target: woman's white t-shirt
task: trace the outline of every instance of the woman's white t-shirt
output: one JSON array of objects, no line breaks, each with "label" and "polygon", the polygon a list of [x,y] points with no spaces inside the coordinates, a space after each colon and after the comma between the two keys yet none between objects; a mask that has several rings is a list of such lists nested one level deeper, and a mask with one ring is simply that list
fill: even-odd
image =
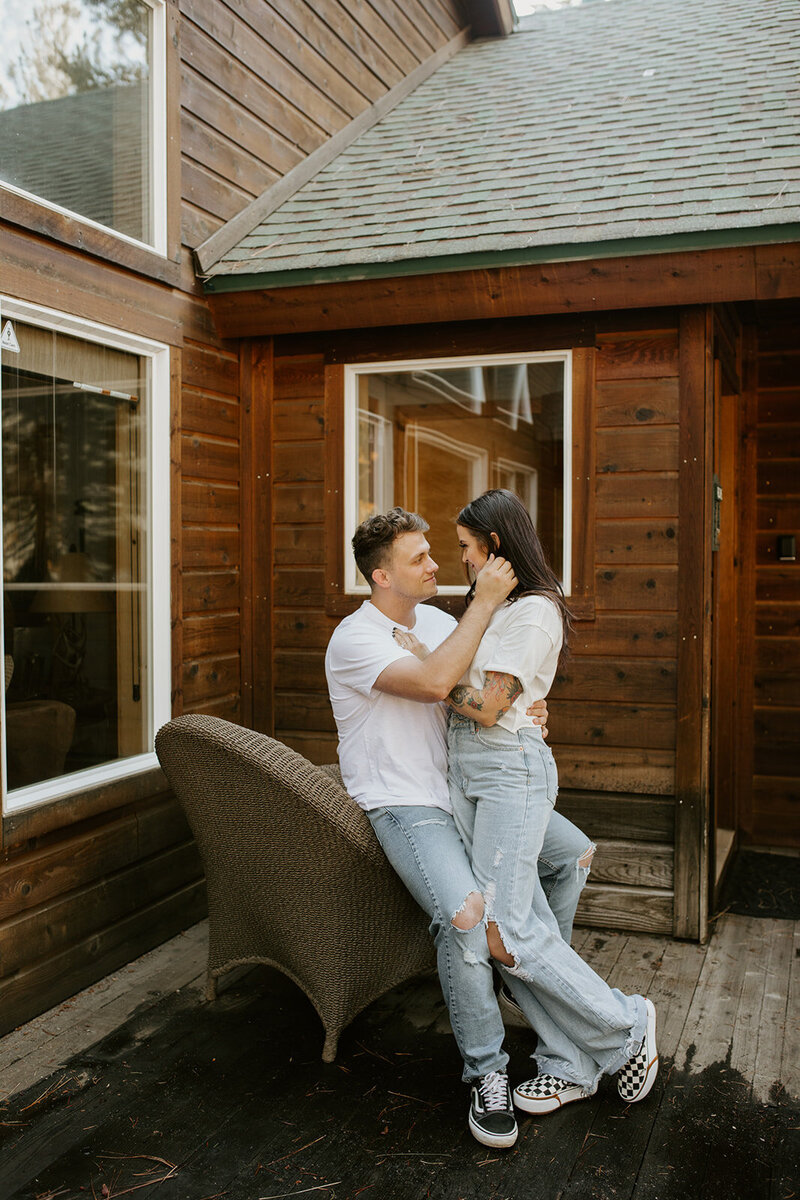
[{"label": "woman's white t-shirt", "polygon": [[545,595],[523,596],[512,603],[506,602],[495,611],[483,636],[469,670],[460,682],[476,689],[484,688],[487,671],[512,674],[523,686],[523,692],[496,724],[513,732],[520,728],[533,726],[533,719],[527,716],[526,709],[533,703],[547,696],[555,675],[563,638],[563,625],[560,611],[554,602]]}]

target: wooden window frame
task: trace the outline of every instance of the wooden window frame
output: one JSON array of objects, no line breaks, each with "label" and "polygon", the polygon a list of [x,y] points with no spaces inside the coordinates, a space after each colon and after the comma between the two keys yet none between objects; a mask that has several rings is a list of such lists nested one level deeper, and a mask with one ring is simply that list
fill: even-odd
[{"label": "wooden window frame", "polygon": [[[577,621],[595,620],[594,579],[595,507],[595,348],[574,347],[569,350],[571,365],[571,480],[570,517],[571,539],[571,587],[568,599],[572,613]],[[346,592],[344,531],[347,511],[345,449],[346,427],[346,369],[358,368],[362,363],[326,365],[324,390],[325,408],[325,559],[327,570],[325,584],[325,612],[332,616],[345,616],[356,610],[367,595]],[[475,361],[534,361],[539,355],[520,350],[518,354],[458,356],[459,365]],[[440,592],[436,603],[447,611],[459,614],[463,609],[463,597]],[[363,368],[400,369],[418,359],[363,363]],[[455,363],[456,357],[444,357],[432,361],[442,364]]]},{"label": "wooden window frame", "polygon": [[0,180],[0,194],[3,218],[9,222],[104,260],[173,286],[180,285],[181,234],[180,229],[180,67],[178,41],[179,14],[177,0],[144,0],[154,11],[154,54],[153,119],[151,123],[154,219],[157,231],[155,245],[140,241],[38,196]]},{"label": "wooden window frame", "polygon": [[[149,738],[172,716],[172,620],[170,586],[171,543],[170,510],[171,473],[170,450],[172,376],[169,347],[146,338],[22,301],[0,297],[0,322],[16,320],[124,350],[148,360],[148,420],[145,436],[148,469],[147,488],[148,511],[147,542],[148,615],[146,624],[149,639],[148,656],[152,665],[148,677],[150,723]],[[35,824],[45,829],[57,828],[65,823],[64,812],[95,811],[96,805],[104,806],[104,797],[116,797],[115,804],[126,802],[119,798],[136,790],[141,776],[160,776],[160,768],[154,750],[26,787],[23,801],[9,805],[5,782],[5,729],[0,750],[2,758],[2,780],[3,846],[7,845],[6,832],[11,833],[25,815],[42,809],[49,815]]]}]

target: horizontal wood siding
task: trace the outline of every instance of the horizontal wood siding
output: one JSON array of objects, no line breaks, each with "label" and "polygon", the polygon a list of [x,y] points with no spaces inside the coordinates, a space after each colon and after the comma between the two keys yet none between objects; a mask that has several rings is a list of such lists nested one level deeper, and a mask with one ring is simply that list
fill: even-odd
[{"label": "horizontal wood siding", "polygon": [[757,328],[757,458],[755,555],[755,634],[752,805],[745,815],[745,836],[758,844],[800,846],[800,617],[800,558],[794,562],[778,562],[778,537],[783,534],[793,535],[800,543],[800,351],[796,342],[800,308],[797,304],[778,313],[766,311]]},{"label": "horizontal wood siding", "polygon": [[[551,740],[557,756],[561,786],[560,809],[600,843],[595,868],[580,913],[586,923],[671,932],[673,915],[673,861],[676,712],[678,513],[678,319],[637,316],[597,333],[573,319],[550,331],[553,346],[596,344],[596,380],[592,397],[595,523],[592,538],[595,620],[576,622],[571,655],[551,692]],[[317,763],[335,761],[337,740],[324,677],[324,651],[337,620],[325,608],[326,576],[333,564],[326,559],[325,518],[333,489],[325,474],[325,455],[343,454],[339,432],[325,429],[325,363],[368,358],[435,354],[430,331],[408,327],[402,332],[331,335],[305,339],[305,351],[291,339],[275,340],[272,487],[274,562],[273,614],[275,735]],[[520,327],[448,326],[441,353],[463,354],[543,348],[535,321]]]}]

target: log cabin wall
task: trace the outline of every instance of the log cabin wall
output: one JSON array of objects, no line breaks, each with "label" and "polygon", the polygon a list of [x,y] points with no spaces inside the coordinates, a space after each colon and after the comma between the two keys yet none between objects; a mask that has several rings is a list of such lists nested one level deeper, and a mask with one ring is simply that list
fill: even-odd
[{"label": "log cabin wall", "polygon": [[[271,0],[167,0],[168,254],[163,258],[14,193],[0,191],[0,247],[3,295],[163,342],[172,352],[173,711],[207,712],[264,726],[264,706],[252,696],[252,675],[264,662],[252,653],[251,599],[247,589],[259,533],[241,472],[250,471],[249,407],[240,382],[238,344],[219,341],[191,264],[191,250],[454,36],[465,23],[456,0],[376,0],[370,6],[339,0],[310,5]],[[205,900],[199,861],[184,820],[158,771],[7,817],[2,824],[0,864],[0,1034],[101,977],[203,915]]]},{"label": "log cabin wall", "polygon": [[755,606],[746,608],[749,636],[755,635],[753,670],[754,698],[752,788],[745,791],[741,821],[744,840],[763,845],[800,846],[800,712],[800,568],[797,561],[778,561],[778,536],[787,535],[800,539],[800,352],[796,341],[800,307],[796,304],[766,305],[760,310],[755,328],[755,403],[754,410],[756,453],[755,475],[748,502],[753,512],[745,554],[754,556]]},{"label": "log cabin wall", "polygon": [[[336,735],[324,677],[324,649],[339,617],[325,604],[329,576],[336,573],[326,535],[331,506],[336,510],[343,450],[339,430],[326,421],[326,390],[343,362],[575,347],[589,382],[585,409],[591,426],[578,434],[591,478],[586,500],[576,509],[574,537],[579,541],[587,519],[590,567],[572,642],[573,656],[551,692],[551,736],[560,772],[560,808],[600,844],[578,915],[585,924],[663,932],[673,930],[678,620],[680,319],[676,309],[576,319],[550,318],[378,330],[275,339],[272,412],[273,472],[271,491],[274,580],[271,628],[274,641],[274,734],[317,763],[336,760]],[[684,361],[704,362],[704,323],[685,326]]]}]

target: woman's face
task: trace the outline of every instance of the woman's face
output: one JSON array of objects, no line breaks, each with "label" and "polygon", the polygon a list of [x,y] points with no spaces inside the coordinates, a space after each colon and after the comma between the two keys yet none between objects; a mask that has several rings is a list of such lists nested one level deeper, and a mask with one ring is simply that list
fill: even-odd
[{"label": "woman's face", "polygon": [[470,530],[457,524],[457,534],[462,555],[462,561],[470,570],[476,577],[488,560],[488,551]]}]

